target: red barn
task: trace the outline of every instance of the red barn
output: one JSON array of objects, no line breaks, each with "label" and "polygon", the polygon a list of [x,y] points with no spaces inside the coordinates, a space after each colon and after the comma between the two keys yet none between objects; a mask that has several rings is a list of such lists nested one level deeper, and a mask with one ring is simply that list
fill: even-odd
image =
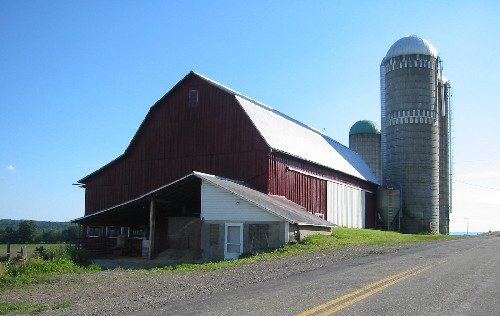
[{"label": "red barn", "polygon": [[[85,189],[85,216],[74,221],[84,225],[83,237],[117,237],[110,244],[124,249],[147,252],[150,257],[171,247],[195,249],[203,259],[221,258],[220,249],[230,247],[226,239],[233,229],[227,227],[227,222],[242,220],[240,253],[273,246],[280,246],[271,240],[270,226],[260,227],[258,213],[272,223],[268,213],[284,221],[281,241],[288,242],[288,236],[301,232],[320,230],[333,224],[351,227],[374,227],[376,214],[375,195],[379,181],[359,155],[325,135],[271,108],[196,73],[190,72],[165,95],[153,105],[125,152],[110,163],[78,181]],[[237,185],[251,190],[240,190],[236,195],[257,210],[245,209],[248,214],[240,218],[237,210],[228,210],[218,222],[216,214],[209,216],[214,223],[208,224],[208,217],[204,217],[204,185],[214,185],[210,179],[233,179]],[[286,207],[272,209],[270,199],[287,201],[289,209],[302,209],[304,218],[298,213],[287,213]],[[235,195],[234,187],[216,183],[217,189]],[[224,246],[207,254],[207,249],[219,238]],[[250,239],[259,246],[244,245]],[[256,216],[251,219],[244,217],[251,213]],[[210,178],[207,173],[218,177]],[[222,197],[218,202],[224,204]]]}]

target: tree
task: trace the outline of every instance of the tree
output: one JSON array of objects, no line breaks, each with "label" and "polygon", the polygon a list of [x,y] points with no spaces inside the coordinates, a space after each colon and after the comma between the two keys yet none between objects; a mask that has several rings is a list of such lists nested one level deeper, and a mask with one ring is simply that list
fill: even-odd
[{"label": "tree", "polygon": [[53,243],[61,241],[61,230],[52,228],[53,229],[44,229],[42,232],[41,241],[45,242],[46,243]]},{"label": "tree", "polygon": [[62,241],[67,242],[74,242],[79,236],[79,226],[74,224],[73,224],[62,230]]},{"label": "tree", "polygon": [[20,242],[23,243],[29,243],[33,242],[35,234],[36,228],[37,228],[35,222],[31,220],[22,220],[18,225],[17,234]]},{"label": "tree", "polygon": [[11,227],[6,227],[4,231],[4,241],[5,243],[9,242],[14,243],[18,241],[17,235],[17,231]]}]

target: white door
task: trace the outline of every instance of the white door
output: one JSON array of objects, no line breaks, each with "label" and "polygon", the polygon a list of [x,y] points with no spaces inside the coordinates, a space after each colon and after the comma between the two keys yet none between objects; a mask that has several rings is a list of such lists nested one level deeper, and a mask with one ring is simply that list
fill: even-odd
[{"label": "white door", "polygon": [[327,220],[339,226],[353,228],[365,228],[365,192],[358,188],[351,187],[343,184],[327,181]]},{"label": "white door", "polygon": [[225,242],[224,259],[236,259],[240,256],[243,251],[243,228],[241,223],[225,223]]}]

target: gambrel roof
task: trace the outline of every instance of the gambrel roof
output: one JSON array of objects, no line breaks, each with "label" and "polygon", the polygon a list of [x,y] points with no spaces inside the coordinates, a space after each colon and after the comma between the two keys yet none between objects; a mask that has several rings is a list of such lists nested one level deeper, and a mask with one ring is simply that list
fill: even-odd
[{"label": "gambrel roof", "polygon": [[[381,184],[374,173],[363,160],[360,155],[322,133],[263,104],[197,73],[192,71],[169,91],[162,99],[178,86],[182,84],[187,77],[196,76],[216,87],[234,96],[236,101],[240,105],[271,150],[289,155],[363,180],[377,184]],[[90,177],[123,157],[123,154],[105,166],[80,180],[79,183],[84,183]],[[141,129],[149,115],[144,120],[131,143],[131,145]]]}]

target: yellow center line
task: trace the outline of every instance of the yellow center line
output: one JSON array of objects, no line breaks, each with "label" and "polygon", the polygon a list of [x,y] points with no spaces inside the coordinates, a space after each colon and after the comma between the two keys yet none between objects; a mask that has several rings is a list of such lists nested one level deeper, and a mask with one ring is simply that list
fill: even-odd
[{"label": "yellow center line", "polygon": [[[311,315],[315,313],[338,303],[346,300],[361,293],[366,292],[366,293],[358,296],[318,315],[329,315],[355,303],[380,291],[388,287],[406,279],[412,276],[420,273],[430,268],[433,264],[429,264],[413,268],[400,273],[395,274],[369,284],[359,289],[315,307],[299,314],[296,316],[304,316]],[[365,291],[376,288],[367,292]]]},{"label": "yellow center line", "polygon": [[392,281],[385,284],[361,295],[354,298],[337,306],[322,313],[318,314],[318,316],[327,316],[339,311],[358,302],[383,290],[384,289],[402,281],[420,273],[421,273],[430,268],[431,266],[429,265],[418,270],[412,273],[410,273]]}]

